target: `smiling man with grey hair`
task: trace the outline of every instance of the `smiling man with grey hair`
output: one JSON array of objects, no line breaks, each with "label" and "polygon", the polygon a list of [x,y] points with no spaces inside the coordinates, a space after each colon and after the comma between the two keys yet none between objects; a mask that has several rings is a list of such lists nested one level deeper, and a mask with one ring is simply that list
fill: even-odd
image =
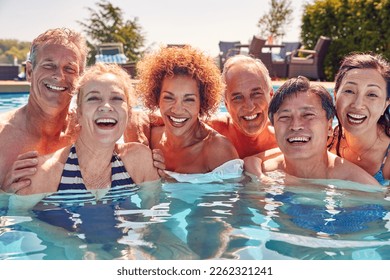
[{"label": "smiling man with grey hair", "polygon": [[68,128],[73,126],[69,117],[69,106],[77,78],[84,71],[86,64],[87,46],[82,34],[66,28],[57,28],[48,30],[33,40],[30,52],[30,57],[26,65],[26,77],[31,84],[28,102],[25,106],[0,115],[0,183],[3,190],[14,192],[29,185],[29,180],[22,180],[25,176],[35,173],[36,158],[37,154],[49,154],[69,144],[73,136]]},{"label": "smiling man with grey hair", "polygon": [[237,55],[228,59],[224,66],[222,76],[225,83],[225,89],[224,102],[228,113],[217,117],[208,121],[211,126],[220,133],[229,139],[234,145],[241,158],[256,154],[272,148],[277,147],[274,135],[273,129],[268,119],[268,107],[273,91],[270,77],[267,69],[261,61],[245,55]]}]

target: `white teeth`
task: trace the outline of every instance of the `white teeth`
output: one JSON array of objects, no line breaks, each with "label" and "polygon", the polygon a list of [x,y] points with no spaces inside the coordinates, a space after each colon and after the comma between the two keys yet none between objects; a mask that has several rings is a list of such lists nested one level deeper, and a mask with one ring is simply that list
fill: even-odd
[{"label": "white teeth", "polygon": [[349,113],[348,115],[347,113],[348,119],[351,123],[357,124],[361,124],[366,118],[366,116],[364,115],[357,114],[353,114]]},{"label": "white teeth", "polygon": [[250,120],[254,120],[257,116],[257,114],[255,114],[251,116],[243,116],[244,119],[250,121]]},{"label": "white teeth", "polygon": [[289,140],[287,141],[291,143],[294,142],[307,142],[309,141],[309,137],[293,137],[286,139]]},{"label": "white teeth", "polygon": [[180,123],[181,123],[187,120],[187,118],[177,118],[170,116],[170,119],[175,122]]},{"label": "white teeth", "polygon": [[47,87],[53,90],[59,91],[63,91],[67,88],[64,87],[61,87],[48,84],[46,84]]},{"label": "white teeth", "polygon": [[97,119],[96,122],[98,124],[102,123],[105,124],[116,124],[117,122],[116,120],[107,118],[103,118],[105,119]]},{"label": "white teeth", "polygon": [[358,120],[350,119],[349,117],[349,121],[352,123],[359,124],[363,122],[365,120]]},{"label": "white teeth", "polygon": [[364,115],[356,114],[350,114],[349,112],[348,116],[349,116],[356,119],[363,119],[367,116]]}]

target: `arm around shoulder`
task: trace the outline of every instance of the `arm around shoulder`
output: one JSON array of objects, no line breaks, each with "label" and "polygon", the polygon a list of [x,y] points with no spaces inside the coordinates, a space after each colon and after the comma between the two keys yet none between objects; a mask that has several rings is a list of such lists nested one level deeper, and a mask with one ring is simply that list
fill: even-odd
[{"label": "arm around shoulder", "polygon": [[42,193],[52,193],[57,191],[60,180],[63,167],[63,164],[60,163],[57,157],[57,152],[49,155],[38,156],[37,172],[33,175],[28,177],[31,182],[30,186],[22,189],[15,194],[22,195],[26,195]]}]

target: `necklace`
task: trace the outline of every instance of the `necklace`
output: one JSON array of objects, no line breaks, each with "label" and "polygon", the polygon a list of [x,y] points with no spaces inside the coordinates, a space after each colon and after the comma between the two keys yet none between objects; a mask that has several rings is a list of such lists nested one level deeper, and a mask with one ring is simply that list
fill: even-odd
[{"label": "necklace", "polygon": [[379,138],[377,134],[377,136],[376,139],[372,145],[366,150],[362,153],[359,154],[358,152],[354,151],[348,143],[348,142],[345,136],[343,136],[343,139],[345,139],[346,146],[344,146],[342,150],[342,155],[344,159],[345,157],[345,149],[347,148],[353,153],[356,155],[357,155],[357,161],[361,161],[363,155],[364,155],[370,151],[375,145],[377,142]]}]

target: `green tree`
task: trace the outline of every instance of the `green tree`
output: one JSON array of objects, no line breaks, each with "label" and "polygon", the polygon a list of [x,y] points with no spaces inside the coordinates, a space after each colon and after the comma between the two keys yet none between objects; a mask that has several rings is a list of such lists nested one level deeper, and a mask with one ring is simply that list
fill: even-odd
[{"label": "green tree", "polygon": [[390,58],[390,0],[318,0],[313,3],[305,5],[302,18],[301,37],[303,43],[307,48],[312,49],[320,35],[331,37],[332,41],[325,60],[325,73],[328,80],[333,80],[341,61],[343,57],[351,52],[371,52],[380,53],[388,59]]},{"label": "green tree", "polygon": [[271,37],[274,39],[282,39],[285,34],[285,29],[287,25],[291,23],[292,19],[292,13],[293,11],[291,7],[291,0],[270,0],[270,8],[269,12],[265,13],[259,20],[257,26],[259,27],[261,36],[266,37],[264,38]]},{"label": "green tree", "polygon": [[87,8],[90,13],[90,18],[85,21],[86,22],[78,21],[78,22],[82,27],[87,36],[88,40],[87,42],[91,50],[89,54],[88,63],[92,65],[95,61],[96,49],[95,45],[102,43],[118,42],[123,43],[125,56],[131,61],[135,61],[139,60],[143,53],[142,49],[145,39],[142,33],[142,29],[138,22],[138,18],[135,17],[133,20],[124,20],[122,10],[118,7],[116,7],[107,1],[102,0],[96,4],[98,8],[97,12],[91,8]]},{"label": "green tree", "polygon": [[16,57],[19,63],[19,64],[24,61],[26,60],[27,54],[29,51],[31,44],[30,42],[19,41],[15,39],[0,39],[0,63],[11,64],[15,63],[14,62],[14,57]]}]

